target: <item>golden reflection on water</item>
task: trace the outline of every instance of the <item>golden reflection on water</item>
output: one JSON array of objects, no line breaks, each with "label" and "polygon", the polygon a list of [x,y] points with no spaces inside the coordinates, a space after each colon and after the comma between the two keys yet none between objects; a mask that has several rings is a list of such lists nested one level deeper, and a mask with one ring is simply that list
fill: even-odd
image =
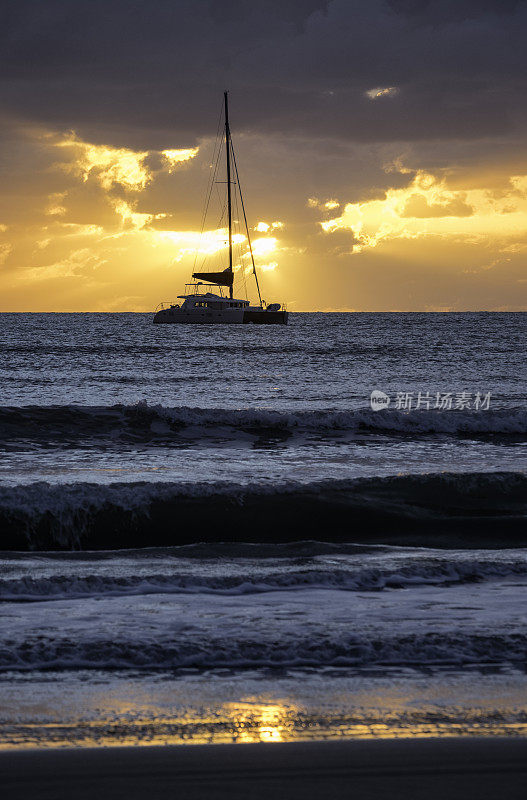
[{"label": "golden reflection on water", "polygon": [[275,742],[287,740],[288,729],[291,725],[291,721],[296,710],[293,706],[270,705],[251,703],[230,703],[223,706],[224,711],[232,717],[233,725],[238,732],[237,741],[242,742]]},{"label": "golden reflection on water", "polygon": [[482,716],[479,709],[464,709],[462,722],[459,715],[448,720],[448,711],[442,719],[432,720],[423,710],[401,716],[388,709],[384,715],[356,709],[353,715],[314,715],[289,702],[262,703],[252,699],[219,705],[215,710],[202,713],[196,710],[188,710],[179,716],[163,714],[160,709],[140,707],[128,702],[119,708],[105,708],[106,713],[98,718],[28,724],[13,724],[0,732],[0,749],[20,749],[34,747],[83,747],[185,744],[280,742],[319,740],[409,738],[475,736],[527,736],[527,723],[523,714],[520,720],[503,721]]}]

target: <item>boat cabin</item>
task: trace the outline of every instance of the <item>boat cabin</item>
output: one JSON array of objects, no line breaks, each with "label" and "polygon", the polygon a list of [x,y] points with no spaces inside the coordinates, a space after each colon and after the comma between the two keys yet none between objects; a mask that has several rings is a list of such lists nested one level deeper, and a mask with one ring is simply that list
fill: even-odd
[{"label": "boat cabin", "polygon": [[[208,292],[204,294],[191,294],[178,296],[178,299],[185,300],[181,306],[182,310],[188,310],[196,308],[203,309],[221,310],[229,308],[235,308],[242,309],[249,306],[250,301],[232,298],[228,298]],[[179,308],[177,305],[170,307]]]}]

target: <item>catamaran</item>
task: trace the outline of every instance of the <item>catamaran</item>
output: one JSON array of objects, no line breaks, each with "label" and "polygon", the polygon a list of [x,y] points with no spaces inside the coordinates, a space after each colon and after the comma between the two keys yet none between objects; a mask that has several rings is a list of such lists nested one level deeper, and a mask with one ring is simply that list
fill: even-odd
[{"label": "catamaran", "polygon": [[[185,285],[185,293],[177,297],[182,303],[161,303],[156,310],[153,323],[205,323],[242,324],[246,323],[267,324],[287,324],[288,312],[278,303],[267,304],[262,300],[258,277],[232,140],[229,123],[228,92],[224,92],[224,131],[226,167],[228,245],[228,265],[225,269],[212,271],[197,271],[192,273],[192,282]],[[248,249],[244,255],[250,258],[249,270],[254,277],[259,303],[251,305],[247,295],[245,299],[236,298],[233,291],[235,275],[241,273],[244,285],[247,269],[242,263],[234,267],[233,252],[233,186],[241,205],[236,204],[237,210],[242,212],[245,231],[243,236],[237,238],[246,241]],[[209,201],[211,195],[220,155],[219,147],[216,164],[208,194]]]}]

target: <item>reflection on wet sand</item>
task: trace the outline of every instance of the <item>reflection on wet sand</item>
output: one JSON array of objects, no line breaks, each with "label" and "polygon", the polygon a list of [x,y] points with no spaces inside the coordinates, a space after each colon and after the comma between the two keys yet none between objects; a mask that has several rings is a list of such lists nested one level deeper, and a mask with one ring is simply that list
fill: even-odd
[{"label": "reflection on wet sand", "polygon": [[0,685],[3,709],[0,725],[0,749],[138,745],[281,742],[318,740],[412,738],[470,736],[527,736],[527,677],[518,673],[514,675],[472,676],[464,674],[436,676],[432,682],[424,676],[372,680],[348,675],[323,681],[307,676],[299,684],[296,677],[266,678],[251,676],[173,676],[155,676],[137,681],[133,676],[87,675],[84,680],[72,679],[71,685],[52,674],[43,677],[40,686],[22,679]]}]

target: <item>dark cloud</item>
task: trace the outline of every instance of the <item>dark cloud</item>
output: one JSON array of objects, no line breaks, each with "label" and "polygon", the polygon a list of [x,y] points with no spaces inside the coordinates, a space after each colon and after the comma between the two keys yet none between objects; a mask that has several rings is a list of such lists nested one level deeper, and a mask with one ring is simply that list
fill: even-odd
[{"label": "dark cloud", "polygon": [[435,24],[444,24],[477,18],[489,13],[505,15],[514,13],[522,4],[523,0],[442,0],[438,2],[434,0],[388,0],[388,5],[397,13],[422,20],[426,20]]},{"label": "dark cloud", "polygon": [[[79,129],[84,138],[158,149],[178,138],[183,146],[214,132],[214,118],[224,86],[231,88],[237,129],[364,141],[402,141],[434,139],[469,139],[509,134],[525,125],[524,103],[527,86],[527,10],[525,1],[459,0],[439,3],[422,0],[274,0],[148,0],[75,0],[23,0],[3,5],[0,17],[1,80],[0,95],[5,114],[55,127]],[[369,99],[365,90],[385,86],[400,87],[398,96]]]}]

